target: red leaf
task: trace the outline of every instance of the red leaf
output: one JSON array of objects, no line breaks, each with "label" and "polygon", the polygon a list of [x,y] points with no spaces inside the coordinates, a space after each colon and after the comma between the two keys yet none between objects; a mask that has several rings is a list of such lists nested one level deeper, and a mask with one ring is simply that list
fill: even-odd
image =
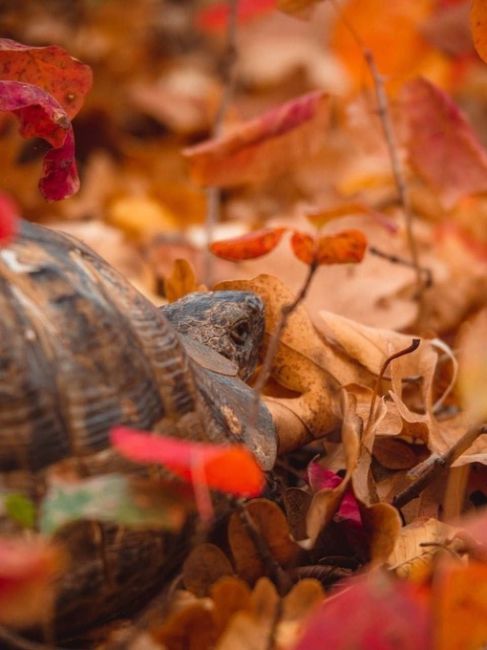
[{"label": "red leaf", "polygon": [[223,136],[185,149],[183,153],[189,163],[191,174],[194,181],[202,185],[229,186],[262,180],[276,174],[285,172],[293,164],[310,155],[324,144],[324,136],[328,120],[328,100],[323,91],[317,91],[299,97],[277,107],[254,119],[244,123]]},{"label": "red leaf", "polygon": [[283,234],[287,229],[283,227],[272,228],[255,231],[239,237],[215,242],[210,245],[210,249],[213,254],[223,259],[231,261],[239,261],[261,257],[275,248],[279,243]]},{"label": "red leaf", "polygon": [[17,229],[18,209],[14,201],[7,195],[0,192],[0,247],[8,244],[14,236]]},{"label": "red leaf", "polygon": [[363,258],[367,244],[367,240],[361,231],[355,230],[348,230],[332,235],[322,236],[315,238],[305,233],[295,231],[291,239],[291,246],[296,257],[305,263],[309,265],[315,262],[319,265],[325,265],[343,263],[359,263]]},{"label": "red leaf", "polygon": [[63,566],[64,559],[58,548],[40,539],[6,538],[0,538],[0,624],[18,626],[29,625],[46,620],[49,609],[54,594],[53,589],[53,581]]},{"label": "red leaf", "polygon": [[453,208],[462,197],[474,193],[487,191],[487,153],[478,140],[466,118],[449,96],[433,84],[425,79],[416,79],[405,84],[401,94],[401,110],[409,130],[408,151],[410,160],[419,174],[437,194],[443,206],[447,209]]},{"label": "red leaf", "polygon": [[294,650],[321,650],[328,648],[335,650],[346,650],[353,648],[364,650],[429,650],[432,646],[428,605],[422,592],[413,584],[394,582],[387,574],[373,573],[356,580],[349,581],[349,586],[337,595],[326,600],[312,616],[300,641],[294,646]]},{"label": "red leaf", "polygon": [[[312,461],[307,468],[309,484],[314,492],[327,488],[332,489],[340,484],[343,479],[334,472],[323,467],[317,461]],[[344,521],[353,522],[353,524],[362,527],[362,519],[358,503],[351,489],[348,487],[343,496],[339,507],[335,516]]]},{"label": "red leaf", "polygon": [[69,118],[73,118],[82,106],[84,99],[92,84],[92,73],[89,67],[71,56],[62,48],[56,45],[44,47],[37,47],[21,44],[9,39],[0,39],[0,79],[21,82],[34,85],[54,97],[63,108]]},{"label": "red leaf", "polygon": [[[197,18],[196,23],[199,28],[206,31],[221,30],[225,29],[228,23],[229,11],[227,2],[215,2],[215,3],[200,10],[197,14]],[[237,18],[239,23],[244,23],[256,18],[274,9],[276,0],[239,0],[237,8]]]},{"label": "red leaf", "polygon": [[243,496],[255,496],[261,493],[264,482],[263,474],[255,459],[248,449],[242,445],[215,445],[207,443],[194,442],[136,431],[125,427],[117,427],[111,430],[111,443],[120,454],[136,462],[163,465],[182,478],[193,483],[201,482],[211,488]]},{"label": "red leaf", "polygon": [[55,148],[46,154],[43,165],[44,173],[39,185],[41,192],[45,198],[52,200],[59,200],[70,196],[79,189],[79,183],[74,156],[74,137],[68,115],[62,106],[49,94],[36,86],[15,81],[0,81],[0,110],[13,112],[19,119],[21,124],[20,131],[24,137],[40,137],[48,141]]}]

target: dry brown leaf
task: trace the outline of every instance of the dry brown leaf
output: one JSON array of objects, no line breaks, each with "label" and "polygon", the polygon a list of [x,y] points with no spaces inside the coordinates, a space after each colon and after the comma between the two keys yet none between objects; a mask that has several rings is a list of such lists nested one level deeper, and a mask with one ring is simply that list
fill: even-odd
[{"label": "dry brown leaf", "polygon": [[233,577],[221,577],[211,588],[210,595],[214,603],[213,617],[215,624],[217,636],[221,635],[231,620],[234,614],[240,611],[249,611],[251,607],[251,591],[247,584],[243,580]]},{"label": "dry brown leaf", "polygon": [[[334,354],[331,348],[324,346],[316,334],[304,308],[298,307],[290,316],[272,365],[272,376],[281,385],[302,395],[296,398],[279,398],[279,405],[295,414],[298,418],[297,429],[301,420],[312,436],[321,436],[332,430],[338,423],[337,384],[326,369],[333,363]],[[254,291],[264,300],[266,307],[266,320],[265,329],[267,342],[274,331],[279,320],[282,306],[290,303],[293,297],[289,290],[276,278],[265,274],[250,281],[235,281],[219,283],[216,288]],[[284,443],[282,438],[280,446],[281,451],[292,448],[292,444]],[[284,416],[284,427],[276,427],[284,434],[286,429]]]},{"label": "dry brown leaf", "polygon": [[[284,514],[277,504],[265,499],[255,499],[246,504],[245,508],[258,532],[266,543],[273,558],[281,565],[286,566],[292,564],[298,552],[299,548],[291,539],[288,523]],[[234,512],[231,516],[228,527],[228,537],[235,563],[237,574],[252,584],[260,577],[265,574],[265,566],[263,560],[238,512]]]},{"label": "dry brown leaf", "polygon": [[234,573],[230,562],[221,549],[213,544],[205,543],[195,547],[184,563],[182,571],[182,578],[185,588],[197,596],[202,597],[208,595],[210,589],[215,582],[224,576],[230,576]]},{"label": "dry brown leaf", "polygon": [[418,520],[401,529],[395,543],[394,547],[387,560],[388,565],[401,577],[417,580],[422,579],[429,571],[432,558],[442,547],[446,547],[447,541],[455,535],[456,529],[434,518],[424,520]]},{"label": "dry brown leaf", "polygon": [[479,423],[487,421],[487,348],[486,344],[487,322],[487,309],[484,309],[462,327],[457,346],[459,350],[460,368],[459,367],[458,387],[464,408],[467,412],[468,419],[473,423]]},{"label": "dry brown leaf", "polygon": [[397,509],[386,503],[378,503],[362,510],[362,518],[369,535],[369,547],[371,566],[379,566],[386,562],[394,548],[401,529],[401,520]]},{"label": "dry brown leaf", "polygon": [[174,261],[172,271],[168,276],[164,278],[164,290],[166,298],[169,302],[173,302],[183,297],[189,293],[203,290],[202,285],[198,285],[194,270],[190,263],[185,259],[178,258]]},{"label": "dry brown leaf", "polygon": [[216,650],[268,650],[274,629],[279,598],[274,585],[266,578],[261,578],[257,583],[251,595],[249,611],[240,611],[232,618],[225,632],[216,646]]}]

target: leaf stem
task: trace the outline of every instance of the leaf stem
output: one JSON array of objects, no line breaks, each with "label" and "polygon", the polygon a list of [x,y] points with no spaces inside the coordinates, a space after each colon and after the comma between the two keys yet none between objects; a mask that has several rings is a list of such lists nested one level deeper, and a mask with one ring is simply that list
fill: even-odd
[{"label": "leaf stem", "polygon": [[361,52],[369,70],[374,84],[378,113],[387,147],[393,175],[399,200],[403,211],[406,234],[412,265],[415,271],[417,291],[416,295],[420,311],[422,307],[422,297],[425,286],[423,281],[416,239],[414,233],[414,217],[410,202],[408,189],[398,152],[397,141],[390,113],[388,98],[384,88],[383,78],[377,67],[373,53],[366,45],[353,26],[343,14],[335,0],[330,0],[335,11],[351,35]]},{"label": "leaf stem", "polygon": [[[217,139],[221,134],[225,120],[234,92],[236,76],[235,71],[235,65],[237,58],[237,32],[238,0],[228,0],[228,16],[226,40],[226,45],[222,60],[222,75],[223,89],[219,106],[215,118],[212,131],[212,137]],[[221,189],[215,186],[207,187],[207,205],[205,225],[205,237],[206,241],[204,267],[204,282],[207,286],[211,286],[213,279],[213,267],[214,259],[208,248],[213,241],[215,227],[220,218],[221,198]]]}]

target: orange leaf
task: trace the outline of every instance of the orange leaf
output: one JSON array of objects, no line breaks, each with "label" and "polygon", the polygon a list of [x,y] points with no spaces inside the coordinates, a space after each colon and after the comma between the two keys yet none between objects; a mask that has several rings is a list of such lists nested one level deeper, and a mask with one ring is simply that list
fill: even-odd
[{"label": "orange leaf", "polygon": [[325,235],[316,239],[305,233],[295,231],[291,239],[291,244],[293,251],[297,258],[307,264],[311,264],[315,262],[319,265],[339,264],[348,263],[359,263],[363,258],[367,244],[367,240],[361,231],[355,230],[347,230],[333,235]]},{"label": "orange leaf", "polygon": [[308,157],[323,146],[329,111],[327,95],[321,91],[315,91],[299,97],[276,107],[256,118],[242,124],[223,136],[185,149],[183,153],[189,163],[191,175],[194,181],[204,186],[229,186],[264,180],[277,174],[286,172],[292,164]]},{"label": "orange leaf", "polygon": [[280,243],[283,233],[288,229],[283,227],[276,227],[255,231],[239,237],[215,242],[210,245],[210,249],[213,254],[221,258],[231,261],[239,261],[261,257],[275,248]]},{"label": "orange leaf", "polygon": [[244,445],[218,445],[184,440],[137,431],[124,427],[115,427],[111,432],[111,443],[120,454],[135,462],[163,465],[185,480],[241,496],[255,496],[261,493],[264,482],[263,474],[251,452]]},{"label": "orange leaf", "polygon": [[470,12],[470,22],[473,40],[477,52],[482,59],[487,63],[487,5],[485,0],[472,0]]},{"label": "orange leaf", "polygon": [[435,190],[443,206],[447,209],[454,207],[462,196],[474,193],[487,191],[487,153],[479,142],[463,114],[447,94],[426,79],[416,79],[404,85],[401,95],[401,110],[409,130],[408,151],[410,160],[422,178]]},{"label": "orange leaf", "polygon": [[298,231],[294,231],[291,240],[291,246],[295,256],[304,263],[310,265],[315,262],[317,251],[317,239],[308,234]]},{"label": "orange leaf", "polygon": [[435,648],[443,650],[471,649],[484,647],[487,642],[487,567],[486,563],[472,562],[467,566],[456,564],[449,564],[443,568],[433,584],[433,601],[436,639]]},{"label": "orange leaf", "polygon": [[343,4],[342,17],[337,17],[331,36],[331,45],[334,51],[343,62],[350,74],[356,88],[371,80],[363,55],[347,25],[352,25],[354,30],[373,54],[381,75],[396,84],[417,69],[431,50],[421,31],[421,26],[430,15],[434,4],[433,0],[415,0],[410,2],[398,0],[349,0]]},{"label": "orange leaf", "polygon": [[41,539],[7,538],[0,538],[0,625],[24,626],[48,620],[54,596],[53,582],[64,564],[64,557],[58,548]]}]

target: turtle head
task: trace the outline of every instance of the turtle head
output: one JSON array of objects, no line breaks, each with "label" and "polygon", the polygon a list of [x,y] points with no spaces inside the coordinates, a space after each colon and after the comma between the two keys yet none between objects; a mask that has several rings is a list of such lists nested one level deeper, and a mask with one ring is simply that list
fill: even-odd
[{"label": "turtle head", "polygon": [[264,304],[260,297],[253,293],[240,291],[193,292],[181,299],[162,308],[163,313],[180,333],[190,336],[236,363],[239,369],[239,376],[246,380],[253,372],[257,363],[264,332]]}]

